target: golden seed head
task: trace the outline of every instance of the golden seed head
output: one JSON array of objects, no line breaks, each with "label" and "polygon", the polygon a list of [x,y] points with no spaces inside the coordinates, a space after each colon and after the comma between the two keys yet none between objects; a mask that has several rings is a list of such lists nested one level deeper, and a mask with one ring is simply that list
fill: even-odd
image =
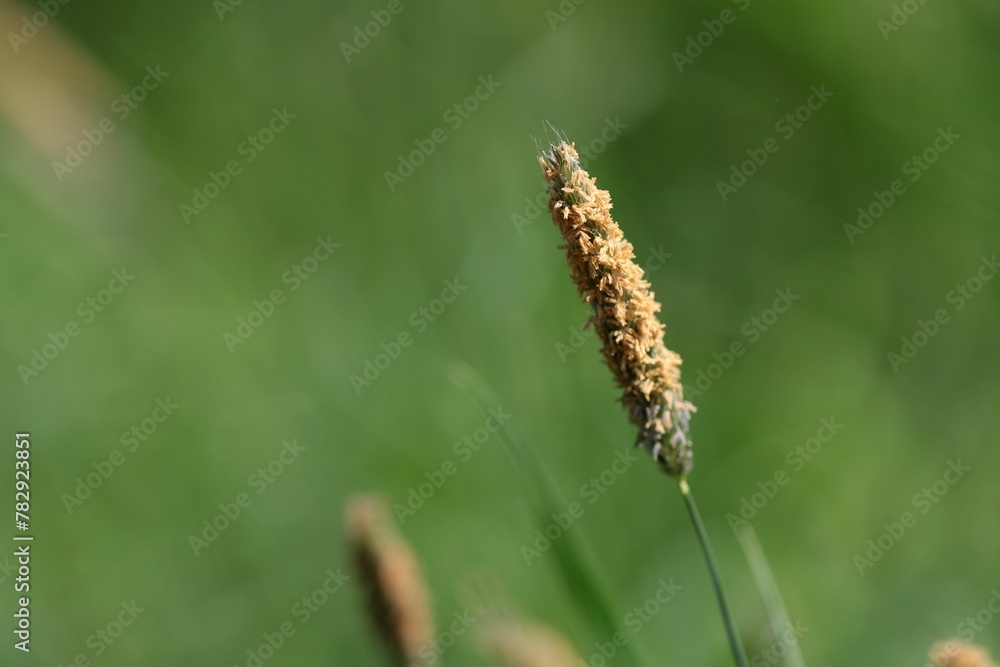
[{"label": "golden seed head", "polygon": [[602,354],[623,391],[622,402],[631,420],[639,429],[636,444],[647,449],[666,472],[672,475],[685,476],[692,466],[691,442],[688,435],[689,419],[695,408],[684,400],[680,376],[681,357],[664,346],[664,326],[657,316],[661,308],[635,259],[633,248],[611,216],[612,203],[608,192],[597,188],[595,181],[580,165],[578,155],[573,146],[563,141],[541,154],[540,161],[547,184],[550,212],[565,241],[565,249],[573,280],[582,296],[594,308],[589,324],[594,327],[603,344]]},{"label": "golden seed head", "polygon": [[504,667],[577,667],[582,661],[568,640],[557,632],[545,626],[508,620],[491,623],[480,635],[480,640],[487,651]]},{"label": "golden seed head", "polygon": [[423,664],[424,660],[419,656],[420,649],[433,639],[433,620],[428,591],[421,571],[413,551],[392,523],[386,503],[381,497],[366,495],[353,498],[345,513],[347,537],[359,578],[365,586],[368,599],[368,612],[381,640],[386,644],[396,664],[405,667]]},{"label": "golden seed head", "polygon": [[931,661],[935,667],[997,667],[993,661],[987,649],[977,645],[968,643],[961,639],[955,638],[939,642],[932,647],[929,654]]}]

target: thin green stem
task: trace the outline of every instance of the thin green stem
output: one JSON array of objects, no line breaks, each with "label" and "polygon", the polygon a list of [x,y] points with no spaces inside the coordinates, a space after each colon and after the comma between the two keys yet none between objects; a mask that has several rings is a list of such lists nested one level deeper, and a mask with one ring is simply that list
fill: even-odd
[{"label": "thin green stem", "polygon": [[724,625],[736,665],[740,667],[748,667],[748,661],[738,631],[732,618],[723,588],[713,550],[689,486],[686,480],[682,476],[679,480],[679,487],[701,545],[702,551],[709,569],[716,596],[722,615]]}]

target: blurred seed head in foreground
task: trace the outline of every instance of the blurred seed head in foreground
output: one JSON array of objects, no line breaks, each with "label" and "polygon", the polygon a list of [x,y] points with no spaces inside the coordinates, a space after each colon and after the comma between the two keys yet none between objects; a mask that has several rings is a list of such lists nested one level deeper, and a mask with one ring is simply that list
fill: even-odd
[{"label": "blurred seed head in foreground", "polygon": [[989,651],[983,647],[966,642],[961,639],[954,638],[936,644],[931,648],[929,656],[934,667],[998,667],[991,658]]},{"label": "blurred seed head in foreground", "polygon": [[387,504],[380,496],[364,495],[351,499],[345,513],[347,538],[359,579],[366,588],[369,614],[379,636],[389,649],[395,664],[404,667],[424,664],[424,659],[419,656],[420,649],[431,641],[434,631],[430,599],[424,578],[413,551],[396,529],[390,517]]},{"label": "blurred seed head in foreground", "polygon": [[516,620],[490,622],[479,635],[480,641],[487,653],[494,657],[497,663],[506,667],[578,667],[582,661],[568,640],[559,633],[545,626]]}]

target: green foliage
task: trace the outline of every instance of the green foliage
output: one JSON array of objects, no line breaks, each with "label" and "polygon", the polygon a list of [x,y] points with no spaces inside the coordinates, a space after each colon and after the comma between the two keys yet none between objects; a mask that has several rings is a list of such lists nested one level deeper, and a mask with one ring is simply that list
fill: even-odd
[{"label": "green foliage", "polygon": [[[619,622],[670,576],[684,588],[634,638],[636,650],[673,664],[726,665],[730,658],[688,519],[654,466],[636,464],[593,503],[572,531],[589,542],[610,594],[606,611],[581,609],[549,567],[526,567],[519,549],[533,538],[516,478],[495,434],[476,450],[455,446],[484,422],[446,377],[453,359],[464,359],[487,379],[568,502],[635,440],[593,336],[578,331],[588,314],[571,285],[555,228],[534,202],[543,188],[533,141],[547,119],[578,143],[664,306],[668,346],[683,356],[682,378],[693,404],[694,486],[751,657],[769,644],[768,622],[727,521],[747,502],[793,618],[811,628],[800,645],[808,664],[923,665],[927,649],[985,606],[996,586],[998,433],[1000,304],[995,280],[967,299],[961,291],[999,247],[998,13],[988,1],[927,2],[886,40],[877,22],[891,18],[894,1],[835,3],[585,2],[551,27],[559,2],[408,2],[348,64],[342,45],[389,3],[239,3],[220,15],[211,2],[79,4],[72,0],[28,43],[0,58],[0,263],[3,433],[33,433],[34,612],[38,664],[70,664],[79,653],[102,665],[238,665],[285,621],[296,630],[267,665],[377,664],[355,586],[346,586],[301,624],[293,608],[347,562],[340,534],[343,502],[356,491],[381,490],[400,505],[448,460],[458,470],[402,526],[425,566],[442,624],[462,609],[454,588],[471,570],[494,568],[525,612],[569,633],[588,656],[597,638],[587,619]],[[116,129],[60,182],[52,167],[107,115]],[[917,522],[861,576],[854,560],[907,511]],[[146,610],[98,657],[87,641],[134,600]],[[243,493],[252,501],[197,557],[189,541]],[[726,8],[736,17],[682,72],[675,57]],[[17,371],[72,323],[80,329],[26,386]],[[159,65],[167,75],[123,120],[116,102]],[[958,459],[972,470],[933,503],[913,502]],[[116,452],[124,459],[72,512],[64,501]],[[762,150],[767,160],[723,202],[717,184]],[[961,136],[924,172],[912,161],[950,127]],[[823,84],[832,95],[797,129],[786,119]],[[219,180],[227,185],[187,225],[180,209]],[[385,176],[417,150],[430,154],[393,190]],[[276,476],[267,469],[293,438],[306,449]],[[475,646],[464,636],[441,662],[473,665]],[[4,36],[38,5],[17,3],[4,14]],[[101,294],[122,267],[136,278],[110,300]],[[13,612],[10,574],[0,569],[0,614]],[[992,621],[974,639],[1000,652],[1000,622]],[[817,448],[807,444],[830,417],[844,427]],[[0,499],[12,499],[11,457],[0,468]],[[759,509],[751,501],[781,471],[785,480]],[[224,334],[238,335],[241,318],[253,332],[230,352]],[[778,289],[800,297],[773,318]],[[168,398],[180,407],[160,423],[153,413]],[[324,262],[313,253],[326,238],[339,245]]]}]

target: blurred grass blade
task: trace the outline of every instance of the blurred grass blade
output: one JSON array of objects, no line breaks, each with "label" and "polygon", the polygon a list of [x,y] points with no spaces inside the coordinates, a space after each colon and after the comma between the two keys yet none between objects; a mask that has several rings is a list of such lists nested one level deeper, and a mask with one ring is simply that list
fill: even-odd
[{"label": "blurred grass blade", "polygon": [[[617,621],[610,595],[599,572],[595,557],[588,543],[581,533],[571,527],[556,540],[552,541],[551,551],[555,556],[564,584],[600,642],[611,641],[612,635],[623,630]],[[544,463],[519,429],[504,424],[497,435],[514,466],[525,490],[539,528],[544,529],[554,513],[563,512],[568,505]],[[475,370],[463,362],[457,362],[451,367],[450,378],[485,417],[490,409],[502,404],[498,395]],[[651,663],[638,657],[634,643],[628,642],[619,651],[617,663],[633,667],[647,667]]]},{"label": "blurred grass blade", "polygon": [[[772,571],[754,530],[749,523],[744,523],[736,533],[752,573],[753,579],[764,604],[774,638],[778,640],[792,625]],[[786,642],[785,664],[789,667],[806,667],[798,642]]]}]

